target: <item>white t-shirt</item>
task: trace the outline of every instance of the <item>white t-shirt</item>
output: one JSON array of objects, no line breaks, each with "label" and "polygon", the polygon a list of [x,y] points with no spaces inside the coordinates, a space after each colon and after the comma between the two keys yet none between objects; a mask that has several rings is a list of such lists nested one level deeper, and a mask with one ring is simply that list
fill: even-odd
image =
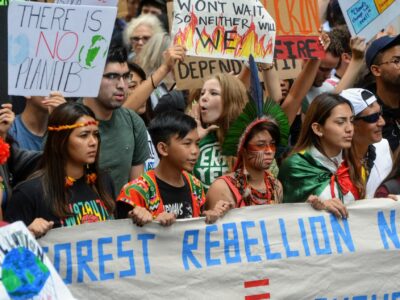
[{"label": "white t-shirt", "polygon": [[303,101],[302,110],[305,113],[307,110],[309,106],[315,98],[316,97],[321,94],[325,92],[333,92],[335,88],[330,84],[325,81],[322,85],[321,87],[311,87],[311,88],[308,92]]},{"label": "white t-shirt", "polygon": [[373,198],[376,190],[388,175],[392,169],[393,165],[391,150],[388,141],[385,139],[383,139],[379,142],[374,144],[376,151],[376,157],[373,168],[371,170],[370,175],[367,182],[366,189],[366,198]]}]

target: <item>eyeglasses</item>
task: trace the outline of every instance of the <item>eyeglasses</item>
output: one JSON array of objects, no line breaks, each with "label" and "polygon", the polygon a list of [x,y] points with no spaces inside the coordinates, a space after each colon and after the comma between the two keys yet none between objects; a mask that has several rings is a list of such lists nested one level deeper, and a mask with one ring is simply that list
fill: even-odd
[{"label": "eyeglasses", "polygon": [[143,41],[141,42],[145,43],[152,37],[148,36],[135,36],[130,38],[131,43],[138,43],[139,41]]},{"label": "eyeglasses", "polygon": [[390,63],[394,64],[395,68],[400,69],[400,57],[395,57],[397,58],[394,58],[391,60],[379,63],[380,64],[376,64],[379,66],[385,64],[390,64]]},{"label": "eyeglasses", "polygon": [[270,142],[272,143],[264,144],[260,145],[248,144],[247,149],[249,151],[268,151],[275,152],[276,150],[276,146],[274,142]]},{"label": "eyeglasses", "polygon": [[109,73],[103,74],[103,77],[106,78],[111,81],[118,82],[122,79],[123,79],[124,83],[129,83],[131,79],[131,75],[130,72],[128,72],[123,74],[115,73]]},{"label": "eyeglasses", "polygon": [[353,119],[356,120],[363,120],[364,122],[372,124],[372,123],[376,123],[382,115],[382,108],[379,112],[364,116],[357,116]]}]

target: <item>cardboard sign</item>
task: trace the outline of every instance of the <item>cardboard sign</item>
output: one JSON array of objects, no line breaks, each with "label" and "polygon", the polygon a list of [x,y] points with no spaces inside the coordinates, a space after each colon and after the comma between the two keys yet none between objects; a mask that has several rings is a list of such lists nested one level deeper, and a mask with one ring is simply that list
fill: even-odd
[{"label": "cardboard sign", "polygon": [[0,285],[0,299],[54,299],[67,300],[74,299],[72,295],[60,277],[36,240],[21,221],[0,228],[0,272],[1,276]]},{"label": "cardboard sign", "polygon": [[252,54],[257,62],[272,62],[275,36],[275,22],[267,12],[261,3],[257,0],[232,0],[228,1],[208,0],[174,0],[174,9],[172,33],[174,44],[184,45],[187,49],[187,55],[214,58],[245,60]]},{"label": "cardboard sign", "polygon": [[56,0],[55,3],[60,4],[75,5],[79,5],[98,6],[109,6],[116,7],[118,4],[118,0]]},{"label": "cardboard sign", "polygon": [[319,11],[318,0],[289,0],[285,1],[275,0],[260,0],[275,21],[276,25],[275,58],[280,59],[289,59],[296,58],[300,59],[321,58],[325,56],[323,49],[319,42],[319,34],[318,30],[320,26],[319,17]]},{"label": "cardboard sign", "polygon": [[279,59],[275,60],[275,67],[278,72],[280,80],[291,79],[295,79],[301,71],[302,69],[301,60],[295,59]]},{"label": "cardboard sign", "polygon": [[[186,57],[183,62],[179,62],[175,65],[174,72],[176,83],[176,88],[180,90],[202,88],[205,80],[215,74],[222,73],[231,73],[235,75],[239,74],[245,66],[241,61],[235,60],[227,60],[198,57]],[[275,60],[275,67],[278,72],[280,79],[287,79],[296,78],[301,70],[301,61],[293,59],[289,59],[285,60]],[[262,79],[261,73],[259,77],[261,81]]]},{"label": "cardboard sign", "polygon": [[175,66],[175,72],[174,72],[177,85],[177,89],[191,89],[202,88],[205,79],[209,77],[214,74],[221,73],[232,73],[237,76],[242,70],[244,66],[242,62],[237,60],[228,60],[216,59],[201,57],[186,57],[183,62],[178,62]]},{"label": "cardboard sign", "polygon": [[389,25],[396,17],[400,15],[400,0],[338,0],[347,24],[352,36],[359,36],[365,38],[367,41],[373,38],[375,34]]},{"label": "cardboard sign", "polygon": [[97,7],[85,6],[63,5],[29,2],[12,1],[9,6],[8,17],[9,66],[8,91],[10,95],[45,96],[49,95],[50,91],[60,91],[66,97],[96,97],[98,93],[117,11],[116,7],[95,6]]},{"label": "cardboard sign", "polygon": [[40,242],[74,296],[79,299],[109,299],[111,294],[113,299],[309,299],[317,300],[350,299],[397,299],[400,295],[400,265],[397,261],[400,253],[400,203],[387,199],[360,200],[348,207],[349,219],[340,220],[325,211],[316,211],[307,204],[262,205],[232,210],[215,224],[206,225],[203,219],[182,220],[166,228],[154,223],[139,228],[129,220],[119,220],[80,225],[69,228],[51,230]]}]

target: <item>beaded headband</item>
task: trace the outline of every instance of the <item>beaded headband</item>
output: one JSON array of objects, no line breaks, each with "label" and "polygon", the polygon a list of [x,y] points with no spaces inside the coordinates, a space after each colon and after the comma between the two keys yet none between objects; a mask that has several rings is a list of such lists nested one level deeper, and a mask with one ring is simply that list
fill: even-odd
[{"label": "beaded headband", "polygon": [[100,123],[97,121],[87,121],[89,122],[81,123],[77,123],[70,125],[49,126],[48,127],[48,131],[57,131],[74,129],[80,127],[82,127],[92,125],[97,125]]}]

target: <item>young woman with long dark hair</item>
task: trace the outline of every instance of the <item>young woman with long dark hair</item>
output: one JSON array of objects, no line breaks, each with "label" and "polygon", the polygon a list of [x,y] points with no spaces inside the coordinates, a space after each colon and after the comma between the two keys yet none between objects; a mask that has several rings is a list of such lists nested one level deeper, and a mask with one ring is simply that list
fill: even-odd
[{"label": "young woman with long dark hair", "polygon": [[298,141],[294,148],[291,156],[285,160],[280,168],[279,178],[283,186],[284,202],[304,202],[308,200],[317,208],[324,207],[339,217],[347,217],[347,211],[344,205],[364,197],[365,193],[365,185],[362,179],[361,170],[356,167],[355,159],[349,150],[351,146],[354,132],[354,113],[350,102],[341,96],[334,94],[325,93],[316,97],[310,105],[304,120]]},{"label": "young woman with long dark hair", "polygon": [[47,138],[42,159],[41,167],[31,178],[17,186],[7,207],[5,219],[10,222],[22,220],[37,237],[41,236],[53,227],[70,226],[112,219],[115,205],[114,199],[115,195],[114,189],[110,178],[99,171],[98,162],[100,144],[98,124],[92,111],[86,106],[76,103],[65,103],[56,108],[49,117]]}]

